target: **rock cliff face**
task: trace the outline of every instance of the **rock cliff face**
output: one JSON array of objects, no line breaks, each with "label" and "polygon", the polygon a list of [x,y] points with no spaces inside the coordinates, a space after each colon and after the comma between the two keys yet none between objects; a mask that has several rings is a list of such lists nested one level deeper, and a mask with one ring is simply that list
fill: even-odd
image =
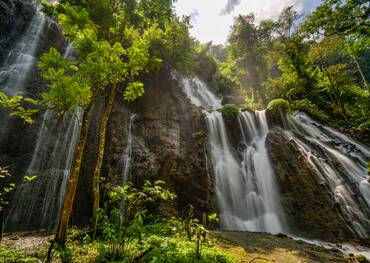
[{"label": "rock cliff face", "polygon": [[[106,179],[102,185],[103,198],[115,185],[123,182],[124,158],[127,149],[130,115],[135,114],[131,129],[132,139],[132,148],[130,174],[133,182],[138,185],[145,180],[164,180],[167,184],[178,196],[175,202],[159,209],[162,214],[180,215],[187,209],[189,204],[194,206],[198,216],[203,212],[209,211],[212,203],[209,193],[210,187],[208,177],[205,150],[205,133],[206,129],[203,117],[197,109],[193,107],[182,91],[177,81],[171,78],[168,69],[145,77],[145,95],[136,102],[128,104],[123,102],[122,95],[118,93],[108,126],[106,150],[104,160],[102,176]],[[97,136],[96,122],[99,118],[99,114],[93,114],[93,128],[90,134],[88,149],[85,154],[83,171],[80,178],[80,184],[74,210],[74,221],[83,224],[88,223],[91,205],[91,178],[94,160],[91,156],[96,152]],[[96,112],[101,112],[101,105],[97,107]]]},{"label": "rock cliff face", "polygon": [[3,51],[11,44],[10,41],[20,36],[20,35],[27,27],[30,20],[33,16],[36,11],[31,0],[0,0],[0,57],[4,54]]},{"label": "rock cliff face", "polygon": [[289,139],[281,129],[274,129],[268,135],[266,142],[279,186],[282,198],[282,204],[285,209],[286,216],[290,227],[295,234],[302,234],[307,237],[312,238],[331,239],[342,238],[350,236],[350,232],[345,226],[343,219],[339,216],[339,212],[334,205],[329,196],[325,185],[319,183],[320,179],[314,169],[309,163],[294,141]]}]

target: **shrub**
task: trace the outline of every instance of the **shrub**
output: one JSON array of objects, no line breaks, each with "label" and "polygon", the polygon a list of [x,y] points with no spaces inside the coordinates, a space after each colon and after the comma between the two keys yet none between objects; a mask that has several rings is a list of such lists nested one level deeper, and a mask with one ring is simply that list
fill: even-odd
[{"label": "shrub", "polygon": [[247,97],[246,96],[245,101],[244,108],[249,111],[253,111],[266,109],[265,108],[265,107],[262,103],[258,102],[254,102],[251,98]]},{"label": "shrub", "polygon": [[240,109],[239,107],[233,104],[229,104],[225,105],[220,109],[218,110],[227,118],[235,118],[239,115]]},{"label": "shrub", "polygon": [[274,112],[278,112],[287,113],[291,111],[291,107],[289,102],[287,100],[283,99],[275,99],[271,101],[270,101],[267,107],[267,109],[268,109]]},{"label": "shrub", "polygon": [[307,99],[305,99],[301,100],[295,101],[294,105],[294,109],[299,111],[303,111],[311,115],[311,116],[324,122],[327,122],[329,118],[327,114],[318,108],[317,105],[316,105]]},{"label": "shrub", "polygon": [[357,130],[364,131],[370,131],[370,119],[366,121],[365,121],[358,126],[357,129]]},{"label": "shrub", "polygon": [[0,262],[14,262],[31,263],[35,263],[39,262],[39,259],[27,254],[23,251],[13,249],[9,249],[2,247],[0,247]]},{"label": "shrub", "polygon": [[[104,262],[109,261],[132,262],[135,257],[141,253],[134,249],[138,247],[137,242],[142,241],[142,237],[144,225],[144,220],[147,214],[147,205],[175,198],[175,194],[168,190],[162,187],[164,181],[156,181],[153,183],[146,180],[141,189],[134,188],[131,183],[126,184],[122,186],[118,186],[112,190],[109,194],[111,204],[116,204],[118,208],[114,208],[109,215],[102,209],[98,209],[99,228],[102,232],[105,243],[99,247],[100,254],[98,260]],[[124,207],[119,208],[122,203],[124,204]]]}]

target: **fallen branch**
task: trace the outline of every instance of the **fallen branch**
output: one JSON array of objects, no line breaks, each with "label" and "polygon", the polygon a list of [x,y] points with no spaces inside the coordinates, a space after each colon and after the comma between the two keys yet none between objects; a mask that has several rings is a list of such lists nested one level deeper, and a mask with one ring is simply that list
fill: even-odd
[{"label": "fallen branch", "polygon": [[133,261],[134,263],[142,261],[140,260],[142,259],[154,249],[154,247],[151,247],[145,251],[133,259]]},{"label": "fallen branch", "polygon": [[255,257],[257,258],[253,258],[250,262],[249,260],[249,263],[252,263],[256,261],[256,260],[260,260],[271,261],[269,259],[261,257]]}]

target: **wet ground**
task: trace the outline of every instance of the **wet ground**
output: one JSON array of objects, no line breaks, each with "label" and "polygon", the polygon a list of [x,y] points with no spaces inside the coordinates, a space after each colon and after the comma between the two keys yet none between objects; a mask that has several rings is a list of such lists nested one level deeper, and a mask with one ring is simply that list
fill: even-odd
[{"label": "wet ground", "polygon": [[[241,262],[255,262],[253,263],[266,262],[293,263],[329,263],[352,262],[365,262],[367,261],[362,261],[364,258],[357,255],[346,256],[336,248],[327,248],[307,243],[303,241],[298,241],[284,235],[278,235],[276,236],[263,233],[239,232],[215,232],[212,234],[219,237],[222,242],[218,244],[220,246],[234,254],[239,254],[238,257]],[[245,253],[239,253],[235,246],[241,246],[245,251]],[[370,248],[366,251],[370,253]]]}]

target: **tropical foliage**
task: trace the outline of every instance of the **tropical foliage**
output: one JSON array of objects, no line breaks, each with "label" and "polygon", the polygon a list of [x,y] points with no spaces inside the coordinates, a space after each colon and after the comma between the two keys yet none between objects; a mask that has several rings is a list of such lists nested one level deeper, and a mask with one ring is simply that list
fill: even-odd
[{"label": "tropical foliage", "polygon": [[246,107],[250,109],[262,109],[267,107],[270,101],[277,99],[283,99],[292,105],[292,109],[305,111],[317,118],[330,124],[349,128],[367,130],[368,126],[370,113],[369,108],[370,102],[368,82],[370,78],[370,65],[368,57],[370,53],[369,24],[369,1],[358,1],[326,0],[311,14],[304,19],[293,7],[286,7],[276,20],[264,20],[257,23],[254,14],[236,16],[227,44],[223,49],[227,56],[221,56],[220,47],[208,47],[207,53],[213,56],[213,60],[217,61],[218,67],[214,75],[219,87],[227,85],[228,89],[239,90],[239,94],[246,94]]}]

